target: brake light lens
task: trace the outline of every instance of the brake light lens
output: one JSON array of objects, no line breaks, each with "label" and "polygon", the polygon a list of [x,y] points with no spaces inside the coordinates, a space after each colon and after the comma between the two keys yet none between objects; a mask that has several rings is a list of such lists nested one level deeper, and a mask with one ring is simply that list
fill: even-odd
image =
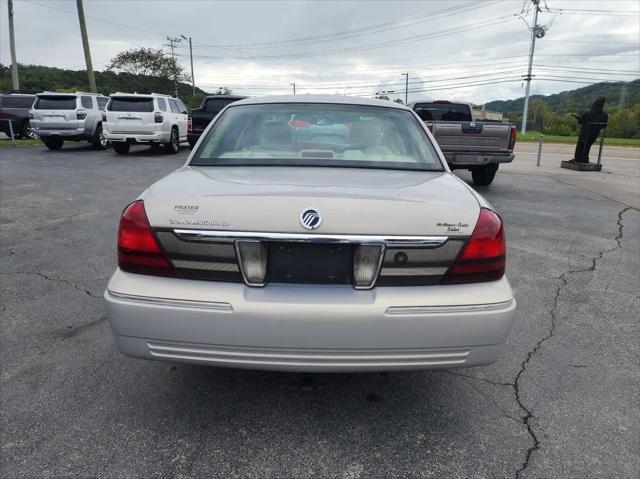
[{"label": "brake light lens", "polygon": [[157,112],[155,114],[154,112],[154,117],[155,123],[162,123],[163,121],[163,116],[161,113]]},{"label": "brake light lens", "polygon": [[450,284],[480,282],[499,280],[504,274],[506,263],[506,244],[502,220],[495,212],[482,207],[477,223],[471,236],[442,281],[443,284]]},{"label": "brake light lens", "polygon": [[188,132],[192,132],[193,131],[192,122],[192,118],[190,117],[188,117],[187,126],[187,130]]},{"label": "brake light lens", "polygon": [[77,119],[85,119],[87,116],[87,112],[82,110],[78,110],[80,111],[77,111]]},{"label": "brake light lens", "polygon": [[176,276],[175,270],[160,248],[148,221],[143,201],[139,200],[132,203],[124,209],[120,221],[118,235],[118,265],[121,270],[133,273],[158,276]]},{"label": "brake light lens", "polygon": [[517,135],[515,126],[514,128],[513,126],[510,131],[510,138],[508,146],[508,150],[513,150],[516,142],[516,135]]}]

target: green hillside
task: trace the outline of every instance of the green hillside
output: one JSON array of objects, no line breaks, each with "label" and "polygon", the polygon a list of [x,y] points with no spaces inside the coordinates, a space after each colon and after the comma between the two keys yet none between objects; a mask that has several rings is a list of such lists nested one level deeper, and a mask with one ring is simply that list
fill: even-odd
[{"label": "green hillside", "polygon": [[[35,65],[19,65],[20,85],[22,90],[43,91],[89,91],[88,82],[86,70],[71,70]],[[95,73],[98,92],[107,95],[117,91],[147,93],[154,92],[174,95],[174,85],[172,81],[166,81],[156,77],[152,77],[107,71],[102,72],[96,71]],[[190,84],[178,82],[178,96],[192,107],[199,105],[201,99],[205,92],[196,87],[196,98],[192,98],[192,88]],[[0,64],[0,91],[6,91],[12,89],[10,67]]]},{"label": "green hillside", "polygon": [[[588,109],[596,98],[603,96],[606,100],[605,111],[609,112],[609,124],[606,136],[622,138],[640,138],[640,80],[635,80],[630,82],[600,83],[573,90],[550,95],[534,95],[530,97],[528,120],[528,129],[542,132],[546,134],[567,136],[577,134],[579,128],[577,123],[570,113],[575,112],[580,112]],[[524,97],[513,100],[497,100],[484,104],[486,110],[503,112],[508,119],[520,126],[524,101]]]}]

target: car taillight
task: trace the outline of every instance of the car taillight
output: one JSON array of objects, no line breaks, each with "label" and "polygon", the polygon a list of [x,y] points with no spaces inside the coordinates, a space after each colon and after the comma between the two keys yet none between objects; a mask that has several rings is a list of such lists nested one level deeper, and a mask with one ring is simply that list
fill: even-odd
[{"label": "car taillight", "polygon": [[471,236],[442,281],[443,284],[449,284],[492,281],[500,279],[504,275],[506,263],[506,245],[502,220],[496,213],[482,207],[477,223]]},{"label": "car taillight", "polygon": [[155,114],[154,112],[154,117],[155,123],[162,123],[163,121],[163,117],[161,113],[157,112]]},{"label": "car taillight", "polygon": [[158,276],[176,276],[175,270],[160,248],[156,238],[149,224],[142,199],[132,203],[124,209],[120,221],[118,235],[118,265],[121,270],[134,273]]},{"label": "car taillight", "polygon": [[512,127],[510,131],[510,138],[508,146],[508,150],[513,150],[515,145],[516,139],[516,128],[514,127]]},{"label": "car taillight", "polygon": [[190,116],[188,119],[187,126],[187,130],[188,132],[192,132],[193,131],[192,124],[192,119]]},{"label": "car taillight", "polygon": [[85,111],[80,110],[78,111],[77,112],[77,119],[85,119],[87,116],[87,112]]},{"label": "car taillight", "polygon": [[107,117],[106,112],[102,112],[101,114],[102,122],[107,122]]}]

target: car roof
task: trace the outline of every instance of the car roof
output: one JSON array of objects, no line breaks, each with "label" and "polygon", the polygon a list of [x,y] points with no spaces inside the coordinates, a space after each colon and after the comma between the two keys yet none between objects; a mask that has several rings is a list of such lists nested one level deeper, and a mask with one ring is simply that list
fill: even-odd
[{"label": "car roof", "polygon": [[157,93],[141,93],[133,92],[135,93],[119,92],[115,92],[110,95],[110,97],[130,97],[149,98],[149,99],[153,98],[157,98],[178,99],[169,95]]},{"label": "car roof", "polygon": [[208,95],[203,98],[207,100],[210,99],[235,99],[239,100],[249,98],[248,96],[240,95],[226,94],[222,94],[218,95],[214,94],[212,95]]},{"label": "car roof", "polygon": [[103,97],[104,95],[97,93],[83,92],[79,91],[75,92],[53,92],[45,91],[40,93],[39,93],[35,96],[72,96],[85,95],[92,96]]},{"label": "car roof", "polygon": [[374,106],[408,110],[409,108],[403,105],[390,101],[370,98],[336,95],[322,95],[301,94],[297,95],[280,95],[256,97],[249,98],[235,102],[230,107],[245,105],[270,104],[281,103],[294,103],[307,104],[314,103],[337,104],[365,106]]},{"label": "car roof", "polygon": [[412,108],[417,104],[427,103],[446,104],[448,103],[453,104],[461,104],[473,107],[473,104],[469,102],[464,101],[446,100],[420,99],[422,100],[416,100],[409,102],[408,107]]}]

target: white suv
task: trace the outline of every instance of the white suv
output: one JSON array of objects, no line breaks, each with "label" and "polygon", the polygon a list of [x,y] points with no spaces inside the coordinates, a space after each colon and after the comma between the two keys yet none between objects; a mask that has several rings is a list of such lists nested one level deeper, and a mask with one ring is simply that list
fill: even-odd
[{"label": "white suv", "polygon": [[180,141],[186,141],[188,112],[181,100],[165,95],[155,93],[147,94],[132,94],[119,92],[110,95],[110,100],[102,116],[102,120],[105,138],[112,143],[114,150],[119,154],[127,154],[131,144],[147,144],[153,147],[162,144],[168,153],[178,153]]},{"label": "white suv", "polygon": [[107,149],[108,143],[103,134],[101,112],[108,101],[108,97],[99,94],[82,92],[68,93],[42,92],[38,95],[29,113],[31,128],[49,149],[58,150],[62,148],[64,141],[89,141],[97,149]]}]

